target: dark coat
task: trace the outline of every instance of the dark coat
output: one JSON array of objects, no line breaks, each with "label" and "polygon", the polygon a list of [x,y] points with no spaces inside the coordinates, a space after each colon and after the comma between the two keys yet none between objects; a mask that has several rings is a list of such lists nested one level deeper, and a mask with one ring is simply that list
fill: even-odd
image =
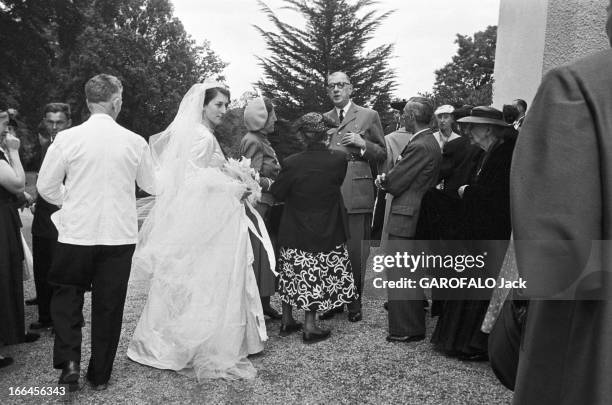
[{"label": "dark coat", "polygon": [[[545,286],[563,289],[569,281],[579,277],[584,264],[582,253],[591,249],[591,241],[612,239],[612,107],[612,50],[606,50],[581,59],[570,65],[551,70],[544,78],[520,132],[511,171],[511,208],[518,269],[527,284],[526,293],[538,294]],[[612,404],[612,349],[610,342],[612,335],[612,302],[607,288],[607,301],[534,301],[530,303],[520,354],[514,399],[514,404]],[[581,285],[586,293],[605,286],[606,272],[595,273]],[[609,271],[612,264],[608,248],[595,260],[596,270]],[[523,240],[537,247],[531,250]]]},{"label": "dark coat", "polygon": [[291,156],[285,159],[283,167],[276,181],[272,186],[271,192],[277,200],[285,202],[278,238],[278,245],[313,252],[328,252],[346,241],[348,237],[347,216],[340,189],[345,177],[347,162],[345,153],[333,150],[329,150],[321,146]]},{"label": "dark coat", "polygon": [[446,143],[442,155],[442,159],[440,168],[439,181],[444,181],[444,186],[443,191],[450,196],[454,198],[459,198],[457,191],[459,187],[468,183],[475,167],[483,150],[471,144],[469,138],[461,136]]},{"label": "dark coat", "polygon": [[511,229],[510,218],[509,183],[511,163],[515,142],[507,139],[504,143],[495,145],[486,159],[479,170],[479,165],[475,166],[471,181],[466,188],[462,199],[464,210],[464,219],[465,239],[480,240],[509,240]]}]

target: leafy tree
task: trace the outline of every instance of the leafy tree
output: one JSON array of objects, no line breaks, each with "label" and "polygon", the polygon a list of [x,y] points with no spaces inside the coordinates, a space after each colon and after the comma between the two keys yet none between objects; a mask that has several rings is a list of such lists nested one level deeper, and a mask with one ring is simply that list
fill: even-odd
[{"label": "leafy tree", "polygon": [[306,112],[327,110],[332,108],[326,89],[328,74],[341,70],[348,74],[355,88],[353,98],[355,102],[376,108],[382,113],[388,110],[389,93],[395,88],[394,74],[387,65],[393,50],[393,44],[382,45],[366,52],[366,45],[377,29],[393,11],[388,11],[379,15],[371,7],[378,3],[372,0],[284,0],[288,8],[300,14],[305,19],[305,28],[300,28],[281,21],[267,5],[260,0],[261,9],[276,28],[276,32],[268,31],[256,26],[266,42],[270,57],[258,57],[264,72],[264,78],[258,82],[259,88],[269,97],[276,101],[278,116],[288,120],[294,120]]},{"label": "leafy tree", "polygon": [[437,105],[448,104],[459,106],[463,104],[480,105],[490,105],[492,101],[492,89],[497,30],[497,26],[489,26],[483,31],[476,32],[473,37],[457,34],[456,42],[458,46],[457,54],[453,56],[452,61],[440,69],[435,71],[436,79],[434,84],[433,93]]},{"label": "leafy tree", "polygon": [[0,96],[18,108],[32,129],[39,122],[42,108],[48,101],[68,101],[73,109],[73,122],[80,123],[88,114],[83,94],[83,86],[88,79],[98,73],[109,73],[118,76],[124,84],[123,107],[118,119],[121,124],[145,136],[156,133],[168,125],[175,114],[182,96],[192,84],[219,74],[225,65],[211,49],[207,42],[198,45],[185,31],[181,22],[173,16],[172,4],[167,0],[0,0],[0,21],[3,27],[1,37],[6,57],[0,73],[9,85],[0,87]]}]

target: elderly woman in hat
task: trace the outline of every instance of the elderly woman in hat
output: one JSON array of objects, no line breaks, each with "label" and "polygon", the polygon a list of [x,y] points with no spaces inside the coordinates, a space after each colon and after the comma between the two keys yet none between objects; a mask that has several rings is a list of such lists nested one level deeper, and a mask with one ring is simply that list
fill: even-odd
[{"label": "elderly woman in hat", "polygon": [[318,327],[315,323],[316,312],[330,310],[348,303],[357,295],[350,267],[350,262],[345,243],[348,235],[347,216],[340,190],[346,172],[347,164],[344,152],[328,149],[328,127],[324,117],[317,113],[307,113],[295,123],[307,146],[306,151],[288,157],[278,178],[272,186],[271,192],[280,201],[284,201],[285,205],[281,221],[278,243],[280,247],[278,262],[279,278],[279,290],[283,307],[283,317],[280,334],[284,336],[300,329],[301,325],[292,318],[292,307],[305,310],[305,323],[303,327],[303,343],[313,343],[328,338],[331,331]]},{"label": "elderly woman in hat", "polygon": [[[496,277],[503,260],[511,230],[510,218],[509,181],[511,163],[514,146],[514,139],[508,136],[509,125],[504,121],[502,112],[491,107],[475,107],[470,115],[459,120],[464,125],[471,142],[483,150],[482,156],[474,169],[469,182],[459,187],[457,192],[462,201],[463,209],[463,218],[462,239],[467,240],[471,253],[480,254],[487,252],[485,267],[478,276]],[[456,301],[443,310],[431,340],[441,351],[465,360],[487,360],[487,335],[480,330],[488,305],[488,300],[470,299],[469,295],[466,300]],[[465,273],[469,277],[475,274]]]},{"label": "elderly woman in hat", "polygon": [[[262,198],[254,207],[264,220],[266,227],[270,228],[269,224],[271,209],[275,201],[269,190],[279,174],[281,168],[275,152],[267,136],[273,133],[277,119],[272,102],[267,97],[256,97],[249,100],[244,111],[244,122],[248,131],[241,140],[240,147],[240,155],[251,159],[251,165],[259,174],[259,181],[262,188]],[[273,319],[281,319],[280,314],[270,305],[270,298],[275,292],[275,278],[270,268],[269,262],[262,243],[252,234],[250,235],[254,258],[253,266],[259,291],[264,314]]]}]

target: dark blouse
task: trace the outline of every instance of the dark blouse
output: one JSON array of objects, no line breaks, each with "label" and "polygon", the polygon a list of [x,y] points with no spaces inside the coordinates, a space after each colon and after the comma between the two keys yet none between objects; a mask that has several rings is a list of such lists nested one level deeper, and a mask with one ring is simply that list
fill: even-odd
[{"label": "dark blouse", "polygon": [[271,192],[277,200],[285,202],[279,231],[278,242],[279,246],[299,249],[311,252],[326,252],[330,251],[347,240],[348,236],[347,216],[340,189],[345,177],[347,165],[346,153],[327,149],[324,145],[312,147],[308,150],[288,157],[284,162],[284,166],[272,187]]}]

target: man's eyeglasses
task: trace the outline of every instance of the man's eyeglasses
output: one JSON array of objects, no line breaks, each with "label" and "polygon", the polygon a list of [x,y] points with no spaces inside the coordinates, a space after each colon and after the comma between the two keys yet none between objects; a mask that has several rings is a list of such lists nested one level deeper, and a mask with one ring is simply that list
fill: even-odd
[{"label": "man's eyeglasses", "polygon": [[350,83],[344,82],[340,82],[336,83],[329,83],[326,87],[330,90],[334,90],[336,86],[337,87],[342,90],[345,86],[350,85]]}]

